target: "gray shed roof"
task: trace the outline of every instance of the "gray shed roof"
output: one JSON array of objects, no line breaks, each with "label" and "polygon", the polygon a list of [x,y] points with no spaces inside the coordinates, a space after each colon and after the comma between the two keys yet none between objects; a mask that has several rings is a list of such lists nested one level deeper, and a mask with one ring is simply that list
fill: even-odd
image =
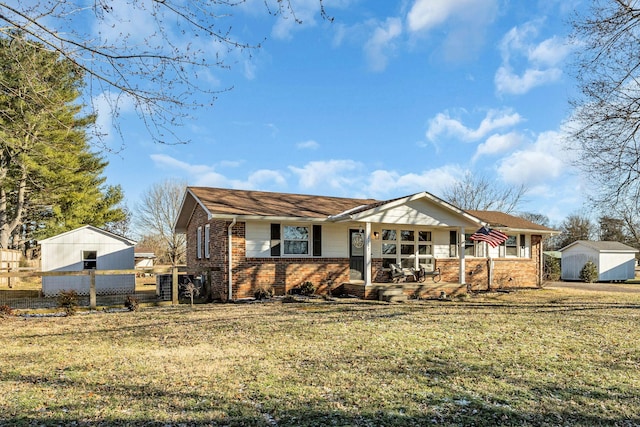
[{"label": "gray shed roof", "polygon": [[597,241],[579,240],[566,246],[559,251],[561,252],[571,247],[579,245],[584,246],[599,252],[639,252],[639,250],[632,247],[622,243],[614,241]]}]

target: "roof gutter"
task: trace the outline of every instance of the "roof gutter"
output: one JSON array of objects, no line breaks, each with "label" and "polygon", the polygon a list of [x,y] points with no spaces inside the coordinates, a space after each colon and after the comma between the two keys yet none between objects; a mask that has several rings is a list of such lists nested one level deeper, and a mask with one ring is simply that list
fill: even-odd
[{"label": "roof gutter", "polygon": [[233,257],[232,246],[232,227],[236,224],[237,220],[235,216],[228,227],[228,301],[232,300],[233,285],[232,266]]}]

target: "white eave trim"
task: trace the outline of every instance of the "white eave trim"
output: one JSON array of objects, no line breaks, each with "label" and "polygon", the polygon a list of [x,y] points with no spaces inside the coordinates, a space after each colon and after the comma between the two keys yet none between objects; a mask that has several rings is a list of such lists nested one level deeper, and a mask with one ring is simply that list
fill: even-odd
[{"label": "white eave trim", "polygon": [[[196,195],[192,191],[188,186],[183,197],[178,216],[175,223],[173,227],[177,233],[185,233],[187,224],[190,222],[193,215],[195,211],[196,206],[200,205],[207,215],[209,221],[212,219],[212,214]],[[185,206],[190,197],[194,202],[193,206],[188,214],[188,218],[183,221],[181,221],[183,217]],[[184,222],[185,226],[178,229],[178,222]]]},{"label": "white eave trim", "polygon": [[[434,196],[426,192],[422,192],[385,203],[383,203],[378,206],[358,213],[354,215],[350,215],[349,219],[356,221],[361,220],[371,215],[406,204],[409,202],[425,198],[447,210],[451,211],[459,215],[473,223],[479,226],[487,226],[488,223]],[[352,210],[358,209],[357,207]]]}]

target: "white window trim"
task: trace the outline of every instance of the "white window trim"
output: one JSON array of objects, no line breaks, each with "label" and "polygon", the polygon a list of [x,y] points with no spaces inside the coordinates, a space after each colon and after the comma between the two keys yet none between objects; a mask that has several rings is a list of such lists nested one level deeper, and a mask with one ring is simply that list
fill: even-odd
[{"label": "white window trim", "polygon": [[[309,223],[280,223],[281,230],[280,241],[281,246],[280,257],[287,258],[313,258],[312,254],[313,230],[313,226]],[[307,228],[307,240],[293,240],[285,238],[285,227],[303,227]],[[286,245],[286,241],[307,241],[307,253],[303,254],[291,254],[285,253]]]}]

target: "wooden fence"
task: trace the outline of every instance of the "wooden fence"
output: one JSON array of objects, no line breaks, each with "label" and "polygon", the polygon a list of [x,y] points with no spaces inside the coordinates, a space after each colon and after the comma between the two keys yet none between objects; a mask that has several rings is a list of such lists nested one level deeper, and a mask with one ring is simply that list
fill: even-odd
[{"label": "wooden fence", "polygon": [[[15,250],[0,249],[0,271],[17,271],[19,267],[21,256],[21,251]],[[12,286],[11,277],[0,277],[0,286]]]},{"label": "wooden fence", "polygon": [[[10,288],[8,284],[22,278],[66,276],[89,276],[89,286],[88,299],[80,302],[80,306],[87,306],[91,309],[95,309],[98,305],[114,305],[109,301],[115,301],[117,297],[130,296],[141,298],[144,302],[169,301],[173,304],[179,304],[180,276],[185,274],[185,268],[181,267],[125,270],[92,270],[70,271],[35,271],[30,268],[18,268],[0,268],[0,280],[5,280],[5,286],[0,286],[0,305],[7,305],[13,308],[51,308],[56,306],[56,298],[43,296],[41,285],[38,289],[27,289],[20,286],[14,286]],[[161,294],[157,284],[151,291],[142,292],[125,293],[101,295],[96,290],[96,276],[123,275],[123,274],[144,275],[170,275],[170,300],[167,292]],[[99,298],[104,300],[99,304]]]}]

